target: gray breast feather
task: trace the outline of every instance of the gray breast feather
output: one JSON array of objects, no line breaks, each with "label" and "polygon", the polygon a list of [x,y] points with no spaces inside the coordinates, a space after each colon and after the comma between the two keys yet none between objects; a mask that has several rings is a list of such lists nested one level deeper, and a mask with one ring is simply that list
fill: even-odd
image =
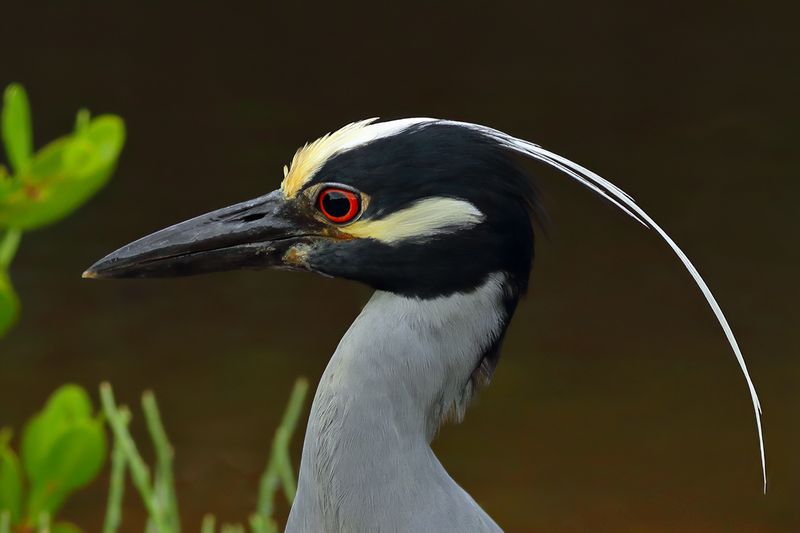
[{"label": "gray breast feather", "polygon": [[502,304],[505,276],[495,273],[473,292],[426,300],[376,293],[341,341],[321,379],[312,408],[303,451],[297,497],[290,516],[286,532],[497,532],[501,529],[447,473],[429,446],[444,410],[464,400],[464,388],[484,348],[502,330],[506,317]]}]

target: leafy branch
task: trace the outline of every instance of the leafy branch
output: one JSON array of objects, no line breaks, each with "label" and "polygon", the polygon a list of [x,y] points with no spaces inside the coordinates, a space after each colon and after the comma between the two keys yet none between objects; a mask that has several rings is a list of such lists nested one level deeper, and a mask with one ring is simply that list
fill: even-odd
[{"label": "leafy branch", "polygon": [[91,402],[84,389],[74,385],[65,385],[56,390],[47,401],[43,409],[28,421],[22,434],[19,457],[11,445],[13,434],[9,428],[0,429],[0,533],[4,533],[14,527],[16,531],[48,531],[52,533],[72,533],[81,531],[75,526],[65,522],[50,523],[69,496],[75,491],[91,482],[100,472],[106,457],[106,437],[102,416],[93,414]]},{"label": "leafy branch", "polygon": [[73,132],[53,141],[34,153],[31,114],[27,94],[20,84],[11,84],[4,91],[2,112],[0,116],[0,132],[12,173],[0,164],[0,338],[4,335],[16,320],[19,312],[19,301],[13,289],[8,273],[23,233],[51,224],[67,216],[86,202],[107,182],[114,170],[125,140],[124,120],[114,115],[102,115],[92,119],[88,110],[82,109],[77,114]]}]

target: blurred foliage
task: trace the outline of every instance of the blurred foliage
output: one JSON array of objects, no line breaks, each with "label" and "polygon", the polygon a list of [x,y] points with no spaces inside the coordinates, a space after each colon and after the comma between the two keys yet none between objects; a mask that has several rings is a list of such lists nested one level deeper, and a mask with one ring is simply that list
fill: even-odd
[{"label": "blurred foliage", "polygon": [[[57,139],[34,154],[30,107],[23,87],[12,83],[5,90],[1,117],[2,138],[11,171],[0,164],[0,338],[12,327],[19,313],[19,302],[8,272],[24,232],[56,222],[74,211],[90,198],[107,182],[114,170],[125,140],[125,128],[122,119],[113,115],[103,115],[93,119],[85,109],[78,112],[73,133]],[[0,533],[80,533],[81,529],[72,523],[51,521],[70,495],[93,480],[102,468],[108,453],[103,415],[94,415],[91,402],[85,390],[75,385],[64,385],[54,392],[43,409],[26,423],[18,453],[12,447],[12,430],[7,428],[0,429]],[[132,413],[124,406],[117,406],[110,385],[102,384],[100,393],[104,414],[114,438],[104,533],[114,533],[121,528],[125,478],[128,473],[148,512],[147,532],[156,533],[177,533],[181,530],[172,468],[174,453],[163,426],[154,395],[147,391],[142,398],[142,409],[155,452],[156,462],[153,473],[142,458],[128,429]],[[260,482],[257,509],[249,519],[251,533],[277,533],[279,529],[273,518],[273,500],[280,489],[292,503],[296,490],[296,476],[290,460],[289,445],[300,416],[308,386],[304,379],[299,379],[295,384],[282,421],[274,436],[270,458]],[[208,515],[202,525],[202,533],[213,533],[217,530],[214,515]],[[245,532],[242,524],[221,524],[222,533]]]},{"label": "blurred foliage", "polygon": [[[142,409],[155,452],[155,466],[153,474],[142,458],[128,428],[131,415],[127,406],[117,406],[110,384],[104,383],[100,389],[101,402],[114,438],[110,486],[103,533],[117,533],[122,521],[122,504],[124,493],[124,478],[127,471],[148,513],[147,532],[160,533],[179,533],[181,529],[172,466],[174,452],[165,432],[153,392],[145,392],[142,397]],[[307,380],[300,378],[295,383],[280,425],[276,430],[268,463],[260,481],[257,508],[249,519],[250,533],[276,533],[280,531],[273,517],[274,499],[278,490],[282,489],[289,503],[293,502],[296,491],[296,476],[290,460],[289,446],[300,417],[308,387]],[[214,515],[207,515],[202,524],[201,533],[213,533],[217,531]],[[220,533],[243,533],[247,530],[242,524],[221,524]]]},{"label": "blurred foliage", "polygon": [[33,153],[33,137],[30,108],[25,91],[21,85],[12,84],[5,88],[1,120],[3,142],[12,173],[0,164],[0,338],[12,326],[19,312],[19,303],[8,276],[8,270],[23,232],[50,224],[67,216],[88,200],[107,182],[114,170],[125,140],[124,120],[114,115],[102,115],[92,119],[87,109],[78,111],[73,133],[52,141],[37,152]]},{"label": "blurred foliage", "polygon": [[[153,470],[144,462],[128,429],[132,414],[127,407],[117,405],[110,385],[104,382],[99,389],[104,414],[93,414],[91,402],[85,390],[75,385],[64,385],[52,393],[43,410],[27,421],[21,441],[21,459],[11,446],[12,432],[9,428],[0,429],[0,533],[81,533],[79,526],[66,522],[50,522],[71,493],[92,481],[102,469],[107,453],[104,415],[114,438],[108,494],[103,533],[116,533],[121,527],[126,473],[128,473],[148,513],[147,533],[179,533],[181,529],[173,472],[174,451],[168,440],[153,392],[145,392],[142,397],[142,410],[155,452],[155,466]],[[281,489],[288,502],[292,504],[296,491],[296,476],[290,460],[289,446],[300,417],[308,387],[307,380],[300,378],[295,383],[280,425],[275,433],[267,466],[260,480],[257,507],[249,519],[250,533],[276,533],[280,531],[273,517],[275,495]],[[201,533],[215,533],[217,529],[214,515],[207,515],[202,524]],[[240,524],[221,524],[221,533],[246,532],[246,527]]]},{"label": "blurred foliage", "polygon": [[53,393],[42,410],[28,421],[23,432],[20,447],[20,457],[11,446],[12,432],[9,428],[0,429],[0,514],[0,533],[4,533],[3,529],[14,531],[48,530],[53,533],[73,533],[82,531],[76,526],[65,522],[57,522],[50,526],[51,517],[55,516],[71,493],[86,485],[96,477],[105,462],[107,443],[101,414],[94,415],[91,402],[85,390],[75,385],[64,385]]}]

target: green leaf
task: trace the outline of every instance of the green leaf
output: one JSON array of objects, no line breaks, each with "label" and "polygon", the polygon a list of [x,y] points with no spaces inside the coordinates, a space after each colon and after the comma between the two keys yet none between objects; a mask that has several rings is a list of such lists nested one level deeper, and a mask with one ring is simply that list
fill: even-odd
[{"label": "green leaf", "polygon": [[106,455],[106,438],[103,425],[100,419],[81,421],[64,434],[54,445],[54,451],[49,460],[49,477],[58,477],[63,479],[66,486],[72,489],[86,485],[98,474],[104,463]]},{"label": "green leaf", "polygon": [[9,162],[16,173],[24,170],[28,164],[32,153],[32,135],[30,110],[26,93],[23,87],[18,84],[11,84],[5,89],[2,116],[2,136]]},{"label": "green leaf", "polygon": [[0,270],[0,337],[4,336],[7,331],[11,328],[16,321],[19,313],[19,301],[8,276],[5,271]]},{"label": "green leaf", "polygon": [[26,172],[17,175],[15,180],[0,185],[0,226],[21,229],[31,229],[51,223],[68,215],[95,194],[107,181],[114,169],[125,140],[125,127],[121,118],[111,115],[103,115],[92,120],[87,124],[79,124],[79,132],[53,141],[37,153]]},{"label": "green leaf", "polygon": [[91,141],[86,135],[77,135],[66,145],[63,152],[62,167],[63,172],[68,175],[80,175],[86,168],[98,164],[97,160],[100,156],[100,154]]},{"label": "green leaf", "polygon": [[5,271],[10,265],[16,253],[22,235],[20,231],[18,230],[9,229],[2,233],[2,237],[0,237],[0,270]]},{"label": "green leaf", "polygon": [[81,529],[76,525],[72,523],[68,522],[59,522],[50,527],[50,533],[83,533]]},{"label": "green leaf", "polygon": [[19,521],[21,513],[22,491],[23,491],[21,470],[18,458],[7,442],[0,442],[0,511],[7,510],[10,515],[10,523],[15,523]]},{"label": "green leaf", "polygon": [[42,512],[54,514],[72,491],[89,483],[99,472],[103,465],[106,455],[106,438],[101,420],[81,420],[70,426],[52,445],[37,479],[31,478],[31,487],[28,511],[31,516],[36,516]]},{"label": "green leaf", "polygon": [[89,396],[85,389],[78,385],[72,384],[66,384],[61,386],[51,394],[46,403],[42,413],[50,417],[62,418],[71,421],[80,421],[92,418],[92,404]]},{"label": "green leaf", "polygon": [[56,442],[76,423],[90,421],[92,408],[90,399],[86,391],[77,385],[68,384],[60,387],[52,394],[46,403],[44,409],[30,420],[25,428],[22,438],[22,458],[25,469],[32,484],[40,483],[48,477],[47,465],[48,459]]},{"label": "green leaf", "polygon": [[76,115],[75,129],[75,133],[84,133],[89,125],[91,116],[90,112],[86,108],[81,108]]}]

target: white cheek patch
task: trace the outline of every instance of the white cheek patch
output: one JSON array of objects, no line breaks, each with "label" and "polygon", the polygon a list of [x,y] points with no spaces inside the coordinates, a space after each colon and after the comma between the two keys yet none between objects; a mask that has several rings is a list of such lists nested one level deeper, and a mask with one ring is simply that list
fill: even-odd
[{"label": "white cheek patch", "polygon": [[384,218],[373,220],[360,220],[341,229],[344,233],[361,238],[371,238],[388,243],[394,243],[413,238],[423,238],[439,234],[450,233],[469,228],[481,223],[485,218],[484,214],[471,203],[465,200],[443,197],[434,197],[421,200],[406,208],[393,213]]}]

